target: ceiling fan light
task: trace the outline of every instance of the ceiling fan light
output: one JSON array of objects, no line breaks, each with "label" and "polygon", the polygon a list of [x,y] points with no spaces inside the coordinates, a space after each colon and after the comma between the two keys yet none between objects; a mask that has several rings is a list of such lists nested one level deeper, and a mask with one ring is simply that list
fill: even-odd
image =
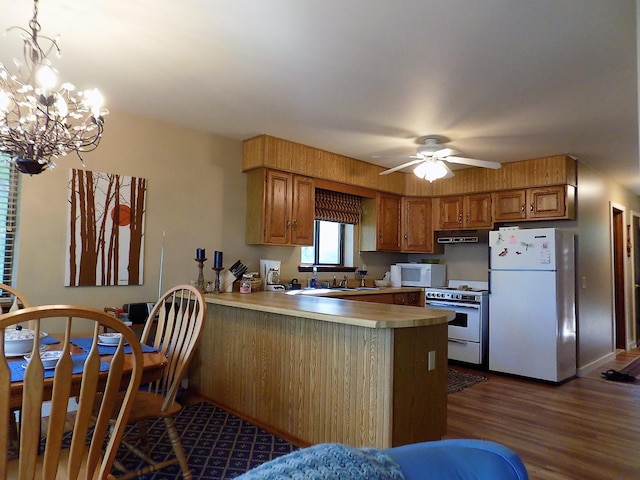
[{"label": "ceiling fan light", "polygon": [[429,162],[421,162],[419,165],[414,168],[413,172],[418,178],[423,179],[424,179],[428,169],[427,164]]},{"label": "ceiling fan light", "polygon": [[447,170],[445,166],[442,161],[438,160],[439,161],[434,161],[426,162],[422,165],[425,165],[425,172],[423,177],[430,182],[432,182],[437,179],[442,178],[448,174]]}]

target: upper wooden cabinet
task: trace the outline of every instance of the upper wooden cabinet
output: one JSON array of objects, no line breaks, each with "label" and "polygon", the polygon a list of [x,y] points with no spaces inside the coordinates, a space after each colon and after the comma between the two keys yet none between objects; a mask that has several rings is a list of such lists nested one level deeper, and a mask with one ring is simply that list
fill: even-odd
[{"label": "upper wooden cabinet", "polygon": [[551,219],[573,219],[575,215],[575,187],[568,185],[558,185],[554,186],[494,192],[493,197],[493,214],[495,222],[521,221]]},{"label": "upper wooden cabinet", "polygon": [[362,204],[362,219],[360,227],[360,250],[365,251],[400,251],[400,225],[402,197],[382,193],[378,193],[375,198],[364,198]]},{"label": "upper wooden cabinet", "polygon": [[432,204],[431,198],[417,197],[404,197],[402,200],[401,223],[401,252],[429,253],[435,253],[443,251],[443,247],[434,243],[434,238]]},{"label": "upper wooden cabinet", "polygon": [[491,228],[493,224],[491,213],[491,192],[466,195],[461,195],[442,197],[434,199],[434,208],[436,208],[436,230],[442,230],[473,229],[486,228]]},{"label": "upper wooden cabinet", "polygon": [[364,198],[362,204],[363,210],[362,221],[360,225],[361,251],[398,251],[410,253],[438,253],[443,251],[443,247],[434,243],[434,238],[432,222],[432,202],[430,198],[421,198],[401,197],[385,194],[377,194],[376,198]]},{"label": "upper wooden cabinet", "polygon": [[247,172],[247,205],[246,240],[247,244],[284,245],[313,245],[315,188],[313,179],[273,170],[257,169]]}]

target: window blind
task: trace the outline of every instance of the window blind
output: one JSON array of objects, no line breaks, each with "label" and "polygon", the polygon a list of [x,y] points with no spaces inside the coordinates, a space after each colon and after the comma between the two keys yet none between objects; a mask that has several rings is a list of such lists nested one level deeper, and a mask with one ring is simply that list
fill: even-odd
[{"label": "window blind", "polygon": [[[0,155],[0,271],[2,275],[1,282],[9,285],[13,285],[16,246],[18,222],[19,188],[20,183],[18,171]],[[2,296],[9,296],[3,292]]]},{"label": "window blind", "polygon": [[315,219],[334,222],[350,224],[358,224],[361,216],[361,197],[354,195],[338,192],[322,189],[316,189],[315,194]]}]

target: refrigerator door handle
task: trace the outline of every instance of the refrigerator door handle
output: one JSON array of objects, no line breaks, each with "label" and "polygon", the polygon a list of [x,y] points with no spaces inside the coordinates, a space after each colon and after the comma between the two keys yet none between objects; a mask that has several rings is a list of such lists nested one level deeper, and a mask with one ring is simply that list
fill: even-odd
[{"label": "refrigerator door handle", "polygon": [[449,338],[448,337],[448,342],[462,345],[466,345],[468,342],[466,341]]}]

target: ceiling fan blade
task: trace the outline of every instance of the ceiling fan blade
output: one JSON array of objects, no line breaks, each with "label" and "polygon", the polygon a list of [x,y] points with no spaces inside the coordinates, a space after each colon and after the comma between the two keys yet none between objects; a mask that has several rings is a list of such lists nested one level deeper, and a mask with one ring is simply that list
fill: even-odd
[{"label": "ceiling fan blade", "polygon": [[449,148],[443,148],[433,153],[433,156],[444,160],[445,158],[450,156],[454,156],[460,153],[459,151]]},{"label": "ceiling fan blade", "polygon": [[418,163],[423,162],[423,159],[417,159],[410,161],[382,172],[381,171],[379,175],[386,175],[396,171],[401,170],[407,167]]},{"label": "ceiling fan blade", "polygon": [[497,162],[476,159],[461,157],[450,156],[445,158],[444,160],[451,163],[460,164],[479,167],[493,169],[497,169],[501,168],[501,164]]},{"label": "ceiling fan blade", "polygon": [[446,163],[447,162],[443,162],[443,164],[446,170],[447,170],[447,174],[443,177],[441,178],[450,178],[455,176],[454,172],[450,169]]}]

